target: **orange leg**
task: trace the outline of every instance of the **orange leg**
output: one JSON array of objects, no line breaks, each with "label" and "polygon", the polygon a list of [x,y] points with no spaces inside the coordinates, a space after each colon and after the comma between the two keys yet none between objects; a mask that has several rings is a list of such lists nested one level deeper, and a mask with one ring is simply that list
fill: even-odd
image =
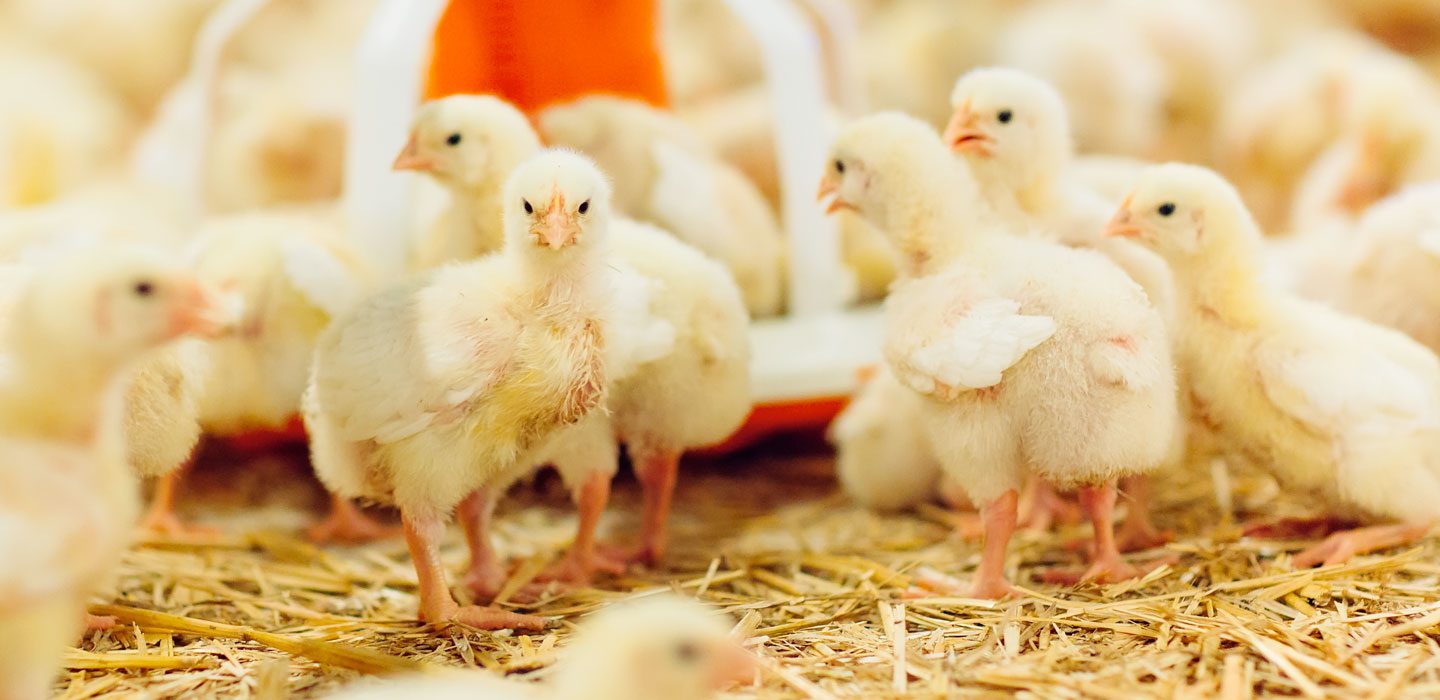
[{"label": "orange leg", "polygon": [[1424,537],[1432,527],[1434,523],[1407,523],[1376,526],[1349,530],[1332,534],[1321,543],[1306,549],[1294,557],[1293,563],[1296,568],[1307,568],[1319,565],[1329,566],[1344,563],[1354,556],[1385,548],[1412,543]]},{"label": "orange leg", "polygon": [[91,614],[87,612],[84,617],[84,632],[87,633],[94,631],[99,631],[108,630],[116,626],[118,620],[113,616],[99,616]]},{"label": "orange leg", "polygon": [[396,529],[367,516],[352,500],[332,494],[330,513],[325,519],[309,528],[306,534],[308,539],[317,543],[340,542],[350,544],[359,544],[386,538],[399,534]]},{"label": "orange leg", "polygon": [[1118,546],[1121,552],[1139,551],[1158,547],[1173,539],[1173,533],[1159,530],[1151,518],[1152,505],[1150,483],[1148,476],[1138,475],[1126,479],[1123,484],[1124,495],[1130,502],[1127,516],[1118,533]]},{"label": "orange leg", "polygon": [[175,512],[174,505],[177,491],[184,474],[189,470],[190,464],[186,463],[168,473],[157,480],[150,504],[139,525],[142,531],[167,536],[212,535],[218,532],[213,528],[192,525],[183,522]]},{"label": "orange leg", "polygon": [[439,546],[445,530],[444,523],[438,515],[418,515],[402,511],[405,538],[416,568],[420,601],[419,617],[433,625],[444,627],[456,623],[482,629],[512,629],[530,631],[541,631],[547,626],[544,618],[514,613],[492,607],[458,605],[448,588],[439,555]]},{"label": "orange leg", "polygon": [[595,534],[609,498],[611,483],[610,475],[598,472],[591,475],[574,494],[579,518],[576,536],[566,556],[555,566],[540,575],[539,579],[581,584],[589,584],[597,572],[618,575],[624,573],[625,567],[624,563],[602,555],[598,551]]},{"label": "orange leg", "polygon": [[641,483],[644,494],[644,507],[642,519],[642,538],[639,550],[635,555],[636,559],[650,565],[656,565],[664,558],[667,542],[667,523],[677,479],[679,455],[677,451],[666,450],[641,457],[637,462],[637,475]]},{"label": "orange leg", "polygon": [[1080,517],[1078,510],[1071,502],[1055,490],[1053,486],[1040,477],[1032,476],[1026,480],[1019,497],[1018,510],[1018,526],[1022,529],[1041,532],[1049,531],[1057,521],[1067,524],[1077,522]]},{"label": "orange leg", "polygon": [[1245,536],[1269,539],[1313,539],[1327,536],[1342,530],[1354,529],[1359,526],[1358,521],[1327,515],[1315,517],[1293,517],[1270,521],[1251,522],[1242,529]]},{"label": "orange leg", "polygon": [[498,495],[490,488],[478,489],[461,502],[457,512],[470,555],[470,562],[463,583],[478,600],[491,600],[497,595],[507,579],[507,572],[494,549],[489,532]]}]

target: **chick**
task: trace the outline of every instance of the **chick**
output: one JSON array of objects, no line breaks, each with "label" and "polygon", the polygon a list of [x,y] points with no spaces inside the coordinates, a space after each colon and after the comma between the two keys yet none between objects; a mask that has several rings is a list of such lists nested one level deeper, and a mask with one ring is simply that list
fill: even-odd
[{"label": "chick", "polygon": [[829,438],[836,447],[836,473],[842,489],[856,503],[875,510],[892,511],[910,508],[933,499],[939,491],[943,471],[919,417],[923,410],[921,396],[898,381],[885,366],[880,366],[830,426]]},{"label": "chick", "polygon": [[496,677],[490,673],[475,671],[399,679],[367,685],[358,684],[331,697],[335,700],[392,700],[422,696],[436,700],[466,700],[477,697],[498,700],[706,700],[730,684],[751,682],[757,661],[729,631],[729,620],[697,602],[662,594],[614,604],[580,622],[577,634],[539,683],[524,683]]},{"label": "chick", "polygon": [[952,159],[934,131],[911,118],[884,113],[855,122],[837,139],[821,185],[821,195],[836,197],[829,208],[854,208],[886,232],[902,254],[902,279],[887,301],[886,360],[900,381],[925,396],[922,420],[945,470],[983,509],[987,540],[972,595],[1001,598],[1011,590],[1004,574],[1005,553],[1016,523],[1017,493],[1028,471],[1064,488],[1078,488],[1095,527],[1095,556],[1086,578],[1111,580],[1139,573],[1118,555],[1112,523],[1116,478],[1153,470],[1167,457],[1177,425],[1175,387],[1164,324],[1139,287],[1099,254],[1009,234],[986,215],[978,187]]},{"label": "chick", "polygon": [[603,264],[611,206],[609,184],[589,160],[566,151],[547,151],[521,164],[504,188],[505,247],[501,253],[467,264],[453,265],[371,297],[330,325],[320,336],[303,410],[315,465],[324,484],[338,496],[391,502],[398,506],[419,578],[420,616],[436,626],[456,622],[483,628],[544,628],[543,619],[477,606],[459,607],[448,590],[438,551],[446,520],[459,503],[513,471],[522,459],[558,429],[581,419],[604,402],[605,377],[603,324],[608,268]]},{"label": "chick", "polygon": [[1440,289],[1435,282],[1440,279],[1440,208],[1440,182],[1412,186],[1379,202],[1364,213],[1356,229],[1335,247],[1328,248],[1305,272],[1299,290],[1304,296],[1325,302],[1338,309],[1403,332],[1432,350],[1440,353],[1440,307]]},{"label": "chick", "polygon": [[607,172],[616,174],[618,209],[627,215],[662,227],[723,263],[735,277],[752,316],[759,317],[780,313],[784,300],[784,245],[778,222],[761,194],[743,175],[704,151],[681,121],[636,101],[596,96],[545,109],[538,118],[541,135],[549,143],[578,149],[595,158]]},{"label": "chick", "polygon": [[1271,290],[1259,283],[1260,233],[1234,188],[1217,174],[1196,166],[1171,164],[1156,167],[1145,176],[1109,224],[1108,234],[1134,238],[1157,250],[1174,268],[1180,297],[1177,361],[1189,387],[1192,409],[1222,450],[1266,468],[1293,492],[1315,494],[1327,508],[1404,521],[1399,525],[1383,525],[1338,533],[1294,557],[1296,567],[1340,563],[1358,553],[1412,541],[1424,535],[1437,519],[1435,505],[1440,495],[1440,363],[1433,353],[1401,334]]},{"label": "chick", "polygon": [[103,628],[114,620],[85,616],[86,599],[104,587],[126,545],[138,507],[137,493],[120,445],[116,395],[123,386],[121,375],[146,352],[185,333],[217,330],[211,299],[192,275],[157,257],[131,248],[107,247],[65,257],[39,269],[25,283],[6,319],[7,363],[0,400],[0,553],[0,695],[9,698],[47,698],[64,649],[72,643],[82,624]]},{"label": "chick", "polygon": [[505,101],[489,96],[457,95],[425,103],[418,112],[406,144],[394,163],[394,169],[424,172],[451,192],[450,206],[413,251],[413,268],[425,270],[450,261],[466,261],[499,249],[505,239],[501,219],[503,186],[512,169],[540,148],[539,140],[523,113]]}]

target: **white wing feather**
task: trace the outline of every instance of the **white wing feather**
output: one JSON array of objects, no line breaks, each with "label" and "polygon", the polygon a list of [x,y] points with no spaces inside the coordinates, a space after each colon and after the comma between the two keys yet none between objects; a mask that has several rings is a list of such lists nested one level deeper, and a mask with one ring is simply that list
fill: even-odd
[{"label": "white wing feather", "polygon": [[1051,317],[1019,314],[1019,303],[1008,299],[990,299],[975,303],[964,315],[957,318],[938,336],[911,353],[909,360],[911,368],[953,388],[987,388],[1000,383],[1004,371],[1013,366],[1030,351],[1052,336],[1056,330],[1056,324]]},{"label": "white wing feather", "polygon": [[669,355],[676,346],[676,330],[673,324],[654,313],[653,304],[660,287],[660,282],[643,275],[623,263],[614,263],[611,277],[613,294],[610,305],[609,330],[606,336],[607,368],[612,381],[623,379],[645,364]]},{"label": "white wing feather", "polygon": [[657,175],[650,191],[648,206],[658,220],[678,237],[712,255],[725,250],[729,242],[726,234],[729,215],[723,208],[714,177],[706,163],[678,145],[661,140],[652,143],[651,152]]},{"label": "white wing feather", "polygon": [[1440,427],[1440,402],[1429,383],[1419,380],[1413,371],[1377,353],[1370,355],[1370,362],[1357,366],[1356,358],[1309,348],[1303,353],[1285,345],[1269,344],[1257,348],[1257,364],[1263,389],[1268,399],[1283,412],[1316,429],[1329,433],[1351,430]]}]

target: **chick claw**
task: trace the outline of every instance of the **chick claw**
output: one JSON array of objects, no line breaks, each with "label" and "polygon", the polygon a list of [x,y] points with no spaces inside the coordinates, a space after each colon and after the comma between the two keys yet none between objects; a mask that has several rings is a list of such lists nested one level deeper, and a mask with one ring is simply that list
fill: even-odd
[{"label": "chick claw", "polygon": [[307,529],[306,536],[310,541],[319,544],[329,543],[360,544],[396,537],[401,533],[399,528],[386,525],[367,516],[356,509],[352,511],[332,510],[331,514],[320,522]]},{"label": "chick claw", "polygon": [[1179,560],[1178,555],[1170,554],[1157,560],[1141,565],[1132,565],[1117,556],[1102,558],[1092,563],[1090,567],[1082,572],[1076,570],[1052,569],[1042,572],[1040,578],[1043,582],[1058,585],[1074,586],[1084,583],[1110,584],[1142,577],[1163,566],[1176,564]]},{"label": "chick claw", "polygon": [[467,571],[462,581],[462,585],[471,593],[475,600],[491,601],[496,597],[507,580],[508,576],[504,568],[494,564],[477,564],[470,567]]},{"label": "chick claw", "polygon": [[118,623],[117,618],[113,616],[97,616],[86,612],[84,622],[84,631],[87,633],[95,631],[102,631],[114,628]]},{"label": "chick claw", "polygon": [[476,606],[457,607],[447,618],[447,622],[484,630],[492,630],[509,629],[517,631],[540,632],[547,628],[549,621],[541,617],[511,612],[492,607]]},{"label": "chick claw", "polygon": [[562,559],[539,574],[535,580],[544,582],[551,581],[582,585],[589,585],[598,573],[619,576],[624,574],[627,568],[627,562],[617,557],[613,557],[597,552],[586,555],[571,549]]}]

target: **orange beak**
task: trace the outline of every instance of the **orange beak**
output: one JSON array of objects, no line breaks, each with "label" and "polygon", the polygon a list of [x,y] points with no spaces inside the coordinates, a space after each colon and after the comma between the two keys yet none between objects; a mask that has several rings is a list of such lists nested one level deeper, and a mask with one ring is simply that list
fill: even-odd
[{"label": "orange beak", "polygon": [[855,206],[842,198],[838,193],[840,184],[839,179],[834,173],[827,172],[820,181],[816,196],[817,202],[824,202],[826,198],[830,200],[825,207],[826,214],[834,214],[839,211],[844,210],[858,211]]},{"label": "orange beak", "polygon": [[742,646],[739,640],[731,640],[720,653],[713,671],[712,686],[717,689],[723,689],[735,685],[743,685],[752,682],[758,666],[757,660],[754,654]]},{"label": "orange beak", "polygon": [[581,232],[574,215],[568,212],[564,199],[557,191],[553,196],[544,215],[539,224],[538,229],[533,229],[540,242],[553,250],[558,250],[575,242]]},{"label": "orange beak", "polygon": [[433,170],[436,164],[434,158],[421,152],[416,136],[412,133],[401,151],[396,158],[392,165],[392,169],[396,171],[410,171],[427,172]]},{"label": "orange beak", "polygon": [[971,152],[983,157],[991,156],[990,147],[994,139],[977,125],[978,120],[967,102],[956,110],[944,131],[943,140],[954,152]]},{"label": "orange beak", "polygon": [[216,293],[198,282],[190,282],[181,285],[177,302],[169,315],[170,329],[174,335],[192,335],[209,339],[221,337],[234,329],[236,316]]},{"label": "orange beak", "polygon": [[1362,139],[1359,150],[1349,168],[1336,199],[1336,205],[1352,213],[1359,214],[1371,204],[1382,196],[1387,188],[1381,168],[1384,147],[1381,137],[1373,133],[1366,133]]},{"label": "orange beak", "polygon": [[1105,227],[1103,235],[1109,237],[1118,237],[1139,240],[1145,240],[1145,233],[1143,229],[1132,222],[1130,211],[1131,196],[1127,196]]}]

